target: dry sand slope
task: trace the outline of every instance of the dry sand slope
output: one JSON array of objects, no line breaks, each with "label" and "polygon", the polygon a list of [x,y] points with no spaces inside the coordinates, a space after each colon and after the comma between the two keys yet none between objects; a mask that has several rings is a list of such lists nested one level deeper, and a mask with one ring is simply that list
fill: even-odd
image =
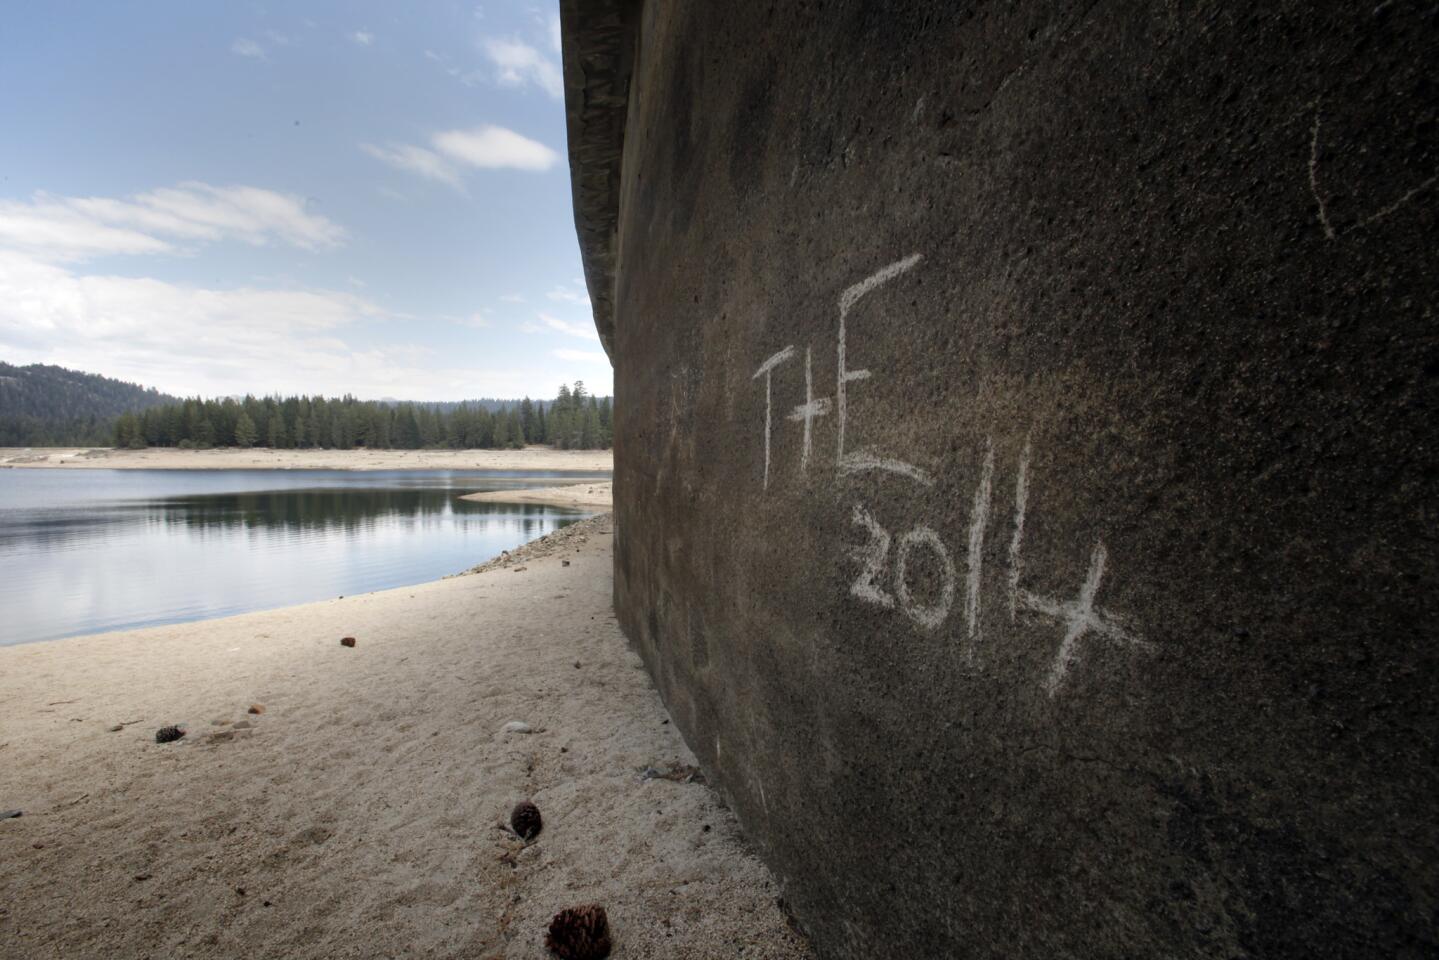
[{"label": "dry sand slope", "polygon": [[[5,958],[274,957],[544,957],[543,932],[553,912],[595,900],[609,908],[617,958],[808,958],[775,902],[779,892],[709,788],[684,776],[693,761],[610,614],[610,519],[602,516],[511,556],[506,567],[414,587],[215,621],[0,649],[0,811],[21,807],[24,817],[0,821],[0,952]],[[537,802],[546,828],[528,847],[497,827],[518,799]],[[158,726],[186,722],[190,732],[179,744],[154,744]],[[513,719],[530,724],[531,734],[500,732]]]}]

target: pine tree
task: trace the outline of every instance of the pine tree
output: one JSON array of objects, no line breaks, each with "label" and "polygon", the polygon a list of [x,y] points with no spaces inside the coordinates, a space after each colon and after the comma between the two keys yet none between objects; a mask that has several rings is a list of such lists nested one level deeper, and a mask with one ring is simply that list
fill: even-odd
[{"label": "pine tree", "polygon": [[237,417],[234,432],[235,441],[238,446],[247,448],[254,446],[258,436],[258,432],[255,424],[248,414],[242,410]]},{"label": "pine tree", "polygon": [[268,441],[270,449],[279,449],[285,445],[285,435],[283,419],[277,410],[269,420]]}]

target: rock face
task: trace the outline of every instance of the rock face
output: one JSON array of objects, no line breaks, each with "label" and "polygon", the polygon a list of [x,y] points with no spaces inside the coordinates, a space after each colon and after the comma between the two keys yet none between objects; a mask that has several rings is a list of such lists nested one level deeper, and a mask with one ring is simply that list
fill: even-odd
[{"label": "rock face", "polygon": [[796,915],[824,957],[1430,956],[1436,948],[1436,609],[1434,412],[1439,376],[1434,310],[1439,147],[1430,63],[1439,28],[1425,5],[1288,2],[1256,5],[893,2],[562,3],[577,218],[597,320],[616,365],[616,609],[687,739],[781,878]]}]

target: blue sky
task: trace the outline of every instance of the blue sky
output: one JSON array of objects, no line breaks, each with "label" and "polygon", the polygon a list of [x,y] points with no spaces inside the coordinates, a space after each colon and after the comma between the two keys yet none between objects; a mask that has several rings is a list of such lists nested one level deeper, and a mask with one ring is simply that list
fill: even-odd
[{"label": "blue sky", "polygon": [[188,394],[299,392],[436,400],[480,396],[550,396],[560,382],[581,379],[599,393],[611,390],[611,370],[594,333],[571,219],[556,3],[342,2],[49,2],[7,5],[0,42],[0,361],[56,363]]}]

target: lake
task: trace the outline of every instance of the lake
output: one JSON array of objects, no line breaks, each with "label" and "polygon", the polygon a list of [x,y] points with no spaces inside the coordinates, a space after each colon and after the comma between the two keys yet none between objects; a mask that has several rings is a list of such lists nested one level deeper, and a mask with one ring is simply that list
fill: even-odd
[{"label": "lake", "polygon": [[108,470],[0,469],[0,645],[216,617],[409,585],[458,572],[592,514],[588,512],[533,504],[482,503],[458,500],[460,493],[545,486],[581,479],[607,479],[610,474],[536,471]]}]

